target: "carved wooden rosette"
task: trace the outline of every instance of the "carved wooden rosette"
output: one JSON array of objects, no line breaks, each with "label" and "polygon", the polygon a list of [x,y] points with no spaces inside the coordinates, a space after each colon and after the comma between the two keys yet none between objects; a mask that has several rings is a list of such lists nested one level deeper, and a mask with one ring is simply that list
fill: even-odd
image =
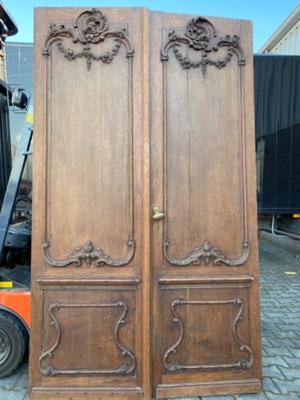
[{"label": "carved wooden rosette", "polygon": [[[111,63],[120,50],[121,45],[126,46],[126,57],[133,57],[134,51],[131,42],[127,36],[126,28],[119,31],[109,31],[107,19],[105,15],[99,10],[94,8],[80,13],[73,26],[52,24],[49,27],[49,33],[44,46],[43,55],[49,56],[52,44],[56,42],[57,46],[59,50],[67,60],[72,61],[78,58],[85,58],[87,65],[87,69],[90,70],[93,61],[100,61],[107,64]],[[114,39],[114,45],[110,51],[107,51],[100,55],[95,54],[92,47],[101,43],[110,38]],[[76,50],[65,46],[64,39],[67,38],[72,39],[73,43],[79,43],[85,46],[80,50]]]},{"label": "carved wooden rosette", "polygon": [[[40,372],[45,376],[66,375],[75,375],[79,374],[92,375],[113,375],[118,374],[127,375],[133,373],[136,368],[136,358],[133,352],[131,351],[120,342],[119,334],[121,326],[127,323],[128,306],[124,302],[120,301],[115,303],[91,304],[63,304],[57,303],[51,304],[48,311],[51,319],[51,325],[56,329],[56,339],[51,347],[43,352],[39,358],[38,364]],[[113,308],[117,308],[121,310],[121,315],[117,322],[113,333],[116,347],[118,348],[123,358],[127,358],[131,362],[126,362],[114,369],[93,370],[85,369],[58,369],[54,367],[49,363],[45,363],[46,359],[51,359],[54,353],[60,345],[62,335],[62,331],[59,322],[58,316],[56,314],[61,308],[89,308],[87,307],[100,308],[106,307]]]},{"label": "carved wooden rosette", "polygon": [[[183,69],[198,68],[200,67],[204,78],[205,77],[207,68],[208,65],[212,65],[220,69],[225,67],[230,61],[233,55],[236,54],[238,58],[239,65],[245,65],[246,61],[239,43],[239,38],[237,35],[221,37],[217,35],[214,26],[206,19],[202,17],[197,17],[189,21],[186,27],[185,34],[184,36],[177,35],[175,31],[171,31],[168,36],[168,40],[164,45],[161,52],[161,61],[168,61],[169,58],[168,53],[171,48],[175,56],[179,62]],[[189,56],[183,53],[182,49],[183,47],[191,48],[200,54],[200,59],[197,61],[192,61]],[[225,55],[224,55],[217,59],[214,59],[209,56],[213,53],[217,53],[221,47],[226,49]]]},{"label": "carved wooden rosette", "polygon": [[[242,49],[240,45],[240,38],[236,35],[232,35],[218,36],[215,28],[212,23],[205,18],[200,16],[192,19],[186,24],[184,36],[178,35],[173,29],[168,35],[167,41],[163,44],[161,52],[161,60],[163,63],[163,109],[167,111],[167,90],[166,86],[167,72],[167,61],[169,61],[169,52],[172,48],[175,57],[181,66],[183,70],[201,68],[203,78],[205,78],[207,67],[211,65],[219,69],[225,68],[229,63],[235,53],[238,61],[238,65],[242,67],[247,63]],[[246,171],[245,156],[245,142],[244,121],[242,121],[241,128],[242,162],[243,167],[241,179],[243,199],[243,222],[244,230],[242,244],[242,252],[240,256],[236,258],[231,258],[227,256],[219,249],[212,245],[208,241],[204,241],[202,246],[192,249],[185,258],[176,258],[169,254],[170,241],[167,238],[167,217],[165,220],[165,238],[162,242],[162,248],[165,259],[173,266],[206,265],[213,265],[217,266],[221,264],[232,266],[238,266],[242,265],[247,261],[250,251],[250,244],[248,238],[247,205]],[[164,185],[165,189],[164,198],[164,209],[168,211],[167,200],[167,192],[166,188],[167,182],[166,176],[167,154],[165,144],[164,159]],[[241,107],[244,108],[244,90],[243,73],[241,68],[240,94],[241,98]],[[188,55],[187,49],[192,49],[201,56],[198,61],[191,60]],[[167,127],[166,116],[164,116],[164,143],[167,144]],[[212,54],[220,54],[221,47],[226,50],[217,58],[211,58]]]},{"label": "carved wooden rosette", "polygon": [[[244,343],[241,340],[237,333],[237,325],[243,318],[244,303],[239,297],[231,300],[216,300],[204,301],[190,300],[176,299],[171,302],[171,311],[173,315],[173,323],[177,325],[179,334],[176,342],[165,351],[163,359],[163,364],[166,370],[172,372],[176,372],[186,370],[200,370],[223,369],[233,368],[248,369],[252,367],[254,360],[254,355],[251,347]],[[231,326],[233,338],[238,345],[241,352],[245,352],[248,355],[240,359],[235,362],[226,364],[210,364],[206,365],[202,364],[188,365],[175,360],[170,360],[170,356],[177,354],[177,349],[182,343],[185,333],[185,327],[183,321],[177,312],[175,308],[185,305],[227,305],[232,304],[238,308],[236,316]]]},{"label": "carved wooden rosette", "polygon": [[127,265],[132,259],[134,255],[135,247],[135,240],[129,239],[127,244],[128,246],[128,254],[123,258],[118,259],[114,259],[107,255],[101,248],[95,247],[91,241],[89,241],[83,246],[77,249],[65,258],[61,259],[56,258],[50,255],[50,241],[45,241],[43,245],[43,255],[46,262],[53,267],[66,267],[74,263],[78,267],[82,266],[83,263],[85,263],[89,266],[93,265],[99,267],[107,265],[108,266],[117,267]]}]

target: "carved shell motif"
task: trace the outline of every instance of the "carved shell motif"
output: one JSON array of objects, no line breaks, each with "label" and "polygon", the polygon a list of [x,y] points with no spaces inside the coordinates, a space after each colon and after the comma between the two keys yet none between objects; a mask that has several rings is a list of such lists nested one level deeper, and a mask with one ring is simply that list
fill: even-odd
[{"label": "carved shell motif", "polygon": [[[72,61],[83,57],[86,61],[87,69],[90,70],[93,61],[100,61],[107,64],[111,63],[118,54],[122,45],[126,48],[126,57],[133,57],[134,52],[131,42],[128,37],[127,32],[125,28],[118,31],[109,31],[107,17],[99,10],[94,8],[80,13],[72,27],[64,24],[50,24],[48,36],[44,44],[43,55],[50,56],[52,43],[56,43],[59,50],[67,60]],[[111,49],[99,55],[94,52],[94,45],[99,44],[109,38],[113,39],[113,45]],[[85,46],[82,49],[66,47],[65,39],[72,39],[72,43],[79,43]]]},{"label": "carved shell motif", "polygon": [[129,264],[132,259],[134,255],[135,249],[135,242],[133,239],[129,239],[127,243],[128,249],[127,255],[123,258],[115,259],[106,254],[102,249],[97,247],[90,241],[84,244],[82,247],[78,248],[66,257],[62,259],[54,258],[50,253],[50,241],[44,241],[43,246],[43,255],[46,262],[53,267],[63,268],[73,264],[78,267],[81,267],[83,263],[87,264],[89,266],[103,267],[104,266],[118,267],[123,266]]},{"label": "carved shell motif", "polygon": [[233,259],[229,258],[222,253],[218,248],[214,247],[207,241],[201,246],[194,249],[184,258],[178,259],[171,256],[168,251],[169,251],[170,244],[168,240],[164,240],[162,244],[163,248],[163,252],[164,256],[169,263],[173,265],[179,266],[198,265],[198,266],[202,264],[206,266],[211,265],[217,266],[221,264],[232,266],[238,266],[244,264],[248,258],[249,254],[249,243],[247,239],[243,243],[243,251],[240,257]]}]

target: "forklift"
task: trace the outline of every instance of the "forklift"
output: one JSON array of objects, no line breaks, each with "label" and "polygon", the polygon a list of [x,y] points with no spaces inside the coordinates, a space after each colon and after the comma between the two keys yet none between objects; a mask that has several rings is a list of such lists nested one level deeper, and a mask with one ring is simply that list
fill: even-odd
[{"label": "forklift", "polygon": [[[5,56],[5,41],[8,36],[15,35],[18,31],[16,24],[0,2],[0,378],[11,375],[18,367],[28,352],[30,321],[30,257],[31,235],[31,196],[22,189],[22,177],[27,159],[31,154],[32,125],[33,119],[30,107],[30,100],[22,88],[12,89],[7,82]],[[22,110],[28,110],[25,124],[19,140],[13,162],[12,158],[9,113],[12,107]]]}]

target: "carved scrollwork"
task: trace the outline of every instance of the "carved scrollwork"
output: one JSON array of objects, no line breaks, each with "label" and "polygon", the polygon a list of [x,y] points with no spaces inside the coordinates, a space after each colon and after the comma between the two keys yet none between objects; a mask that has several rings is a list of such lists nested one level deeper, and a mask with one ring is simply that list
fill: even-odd
[{"label": "carved scrollwork", "polygon": [[[247,344],[243,343],[237,333],[237,325],[243,318],[244,303],[239,297],[231,300],[218,300],[204,301],[176,299],[171,302],[171,311],[173,315],[173,323],[177,325],[179,333],[177,341],[166,350],[163,359],[163,364],[166,370],[173,372],[187,370],[220,369],[236,368],[243,369],[248,369],[252,367],[254,360],[254,355],[252,349]],[[175,308],[185,305],[226,305],[228,304],[232,304],[239,308],[232,324],[232,333],[234,339],[238,345],[241,352],[245,352],[248,356],[241,358],[236,362],[225,364],[212,364],[206,365],[202,364],[188,365],[175,360],[170,360],[170,356],[177,354],[177,349],[181,344],[183,340],[185,331],[184,330],[184,323]]]},{"label": "carved scrollwork", "polygon": [[85,245],[77,249],[64,259],[58,259],[50,255],[50,242],[46,240],[43,244],[43,255],[46,262],[53,267],[66,267],[70,265],[70,264],[74,264],[78,267],[82,266],[83,263],[85,263],[89,266],[94,265],[97,267],[106,266],[104,265],[115,267],[123,266],[128,264],[132,259],[134,255],[135,249],[135,242],[133,239],[129,239],[127,243],[128,249],[128,253],[125,258],[118,259],[114,259],[109,256],[100,248],[94,246],[92,242],[88,241]]},{"label": "carved scrollwork", "polygon": [[[87,69],[90,70],[93,61],[100,61],[107,64],[111,63],[118,54],[122,45],[126,47],[126,55],[128,58],[133,57],[134,51],[131,42],[128,37],[126,29],[122,29],[118,31],[109,31],[108,26],[107,17],[99,10],[94,8],[81,13],[78,17],[72,27],[62,24],[50,24],[48,36],[45,43],[42,55],[49,56],[52,44],[56,42],[59,50],[67,60],[72,61],[78,58],[85,58],[87,65]],[[95,54],[93,46],[103,42],[108,38],[113,38],[114,44],[112,49],[101,54]],[[65,37],[71,39],[74,44],[79,43],[85,46],[81,49],[72,49],[66,46],[64,42]]]},{"label": "carved scrollwork", "polygon": [[165,240],[163,242],[163,252],[164,256],[169,263],[176,266],[198,265],[202,265],[202,263],[207,266],[211,264],[216,266],[222,264],[233,266],[237,266],[241,265],[245,263],[249,255],[249,243],[246,239],[243,244],[243,251],[240,257],[235,259],[231,259],[225,256],[220,250],[213,246],[207,241],[201,246],[192,250],[185,258],[178,259],[171,256],[168,252],[170,245],[169,241]]},{"label": "carved scrollwork", "polygon": [[[120,329],[122,325],[126,324],[127,320],[128,308],[124,302],[120,301],[115,303],[93,304],[63,304],[57,303],[51,304],[48,311],[51,319],[51,325],[56,329],[56,337],[54,343],[49,349],[43,352],[39,358],[38,364],[40,372],[45,376],[82,374],[93,375],[107,375],[120,374],[127,375],[133,373],[136,368],[136,358],[133,352],[123,345],[121,344],[119,336]],[[58,319],[58,317],[54,314],[63,308],[86,308],[89,307],[99,308],[108,307],[117,308],[121,310],[121,315],[117,322],[114,331],[114,337],[116,346],[120,351],[122,357],[130,360],[130,362],[126,362],[114,369],[93,370],[85,369],[56,369],[52,364],[45,365],[45,360],[52,358],[60,343],[61,342],[62,332]]]},{"label": "carved scrollwork", "polygon": [[[184,36],[178,35],[175,31],[171,31],[168,36],[168,39],[164,45],[161,52],[161,61],[168,61],[169,57],[168,53],[171,48],[173,52],[183,69],[188,69],[201,67],[203,77],[205,77],[207,68],[208,65],[212,65],[219,69],[225,68],[235,53],[237,57],[239,65],[245,65],[246,61],[242,50],[240,46],[240,38],[236,35],[227,35],[223,37],[218,36],[214,27],[210,21],[202,17],[198,17],[192,19],[187,23]],[[184,47],[193,49],[200,54],[200,59],[195,61],[191,59],[187,53],[183,49]],[[212,54],[219,52],[220,48],[225,48],[225,53],[218,58],[211,57]]]}]

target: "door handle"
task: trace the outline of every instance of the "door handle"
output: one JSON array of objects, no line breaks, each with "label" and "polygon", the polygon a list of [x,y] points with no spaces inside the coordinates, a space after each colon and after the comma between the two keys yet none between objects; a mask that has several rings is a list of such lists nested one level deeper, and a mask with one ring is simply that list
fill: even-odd
[{"label": "door handle", "polygon": [[155,205],[152,210],[152,218],[155,220],[159,220],[164,218],[165,217],[165,213],[163,211],[160,207],[161,206]]}]

